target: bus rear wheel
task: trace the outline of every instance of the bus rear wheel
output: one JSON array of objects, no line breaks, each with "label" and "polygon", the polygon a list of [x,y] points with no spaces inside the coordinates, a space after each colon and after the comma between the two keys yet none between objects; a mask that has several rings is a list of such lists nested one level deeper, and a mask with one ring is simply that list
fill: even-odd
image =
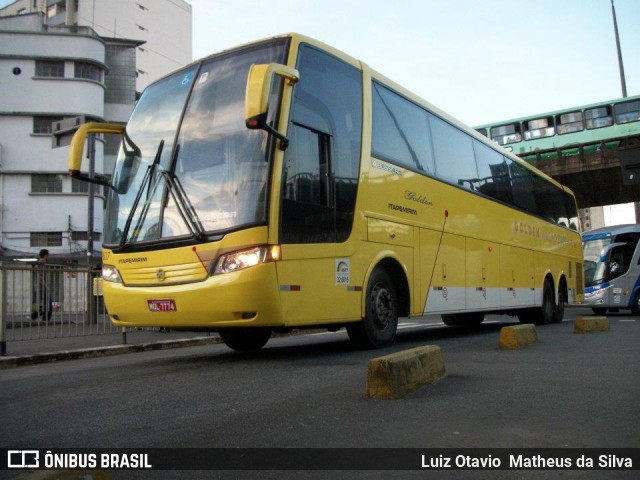
[{"label": "bus rear wheel", "polygon": [[358,347],[370,349],[382,347],[391,343],[396,335],[398,320],[398,299],[395,287],[390,277],[385,270],[378,268],[372,272],[366,291],[365,308],[365,316],[362,321],[347,326],[347,332],[352,343]]},{"label": "bus rear wheel", "polygon": [[565,310],[566,296],[564,292],[564,288],[560,287],[558,291],[558,301],[557,306],[554,307],[553,320],[554,323],[561,323],[563,319]]},{"label": "bus rear wheel", "polygon": [[232,328],[234,329],[222,330],[219,333],[224,343],[231,349],[239,351],[256,351],[262,348],[268,341],[272,333],[270,329],[262,328]]},{"label": "bus rear wheel", "polygon": [[518,318],[521,323],[531,323],[539,325],[549,324],[553,322],[556,314],[556,309],[554,291],[550,280],[546,279],[544,283],[543,290],[542,306],[535,308],[523,310],[518,313]]}]

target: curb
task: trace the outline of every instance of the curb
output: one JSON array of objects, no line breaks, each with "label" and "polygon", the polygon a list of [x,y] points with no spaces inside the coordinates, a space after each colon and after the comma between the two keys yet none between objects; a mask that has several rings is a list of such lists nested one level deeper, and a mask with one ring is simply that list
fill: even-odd
[{"label": "curb", "polygon": [[170,340],[134,345],[119,345],[52,352],[46,352],[32,355],[14,356],[8,356],[0,357],[0,369],[13,367],[87,358],[93,358],[148,351],[161,350],[215,344],[221,343],[220,337],[216,336],[206,336],[187,339]]}]

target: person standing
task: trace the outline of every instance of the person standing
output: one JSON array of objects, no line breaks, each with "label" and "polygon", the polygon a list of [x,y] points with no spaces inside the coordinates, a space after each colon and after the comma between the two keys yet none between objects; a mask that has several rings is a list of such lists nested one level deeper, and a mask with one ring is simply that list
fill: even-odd
[{"label": "person standing", "polygon": [[36,276],[37,286],[38,314],[45,322],[49,322],[52,318],[53,306],[53,301],[47,283],[48,278],[47,271],[47,264],[49,260],[49,252],[46,248],[39,251],[39,257],[37,263],[37,269]]}]

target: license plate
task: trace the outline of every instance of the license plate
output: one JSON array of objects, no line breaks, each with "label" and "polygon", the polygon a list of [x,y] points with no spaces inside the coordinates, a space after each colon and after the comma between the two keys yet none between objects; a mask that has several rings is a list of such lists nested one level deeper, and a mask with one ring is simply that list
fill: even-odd
[{"label": "license plate", "polygon": [[149,311],[154,312],[173,312],[177,311],[175,301],[172,299],[148,299],[147,302]]}]

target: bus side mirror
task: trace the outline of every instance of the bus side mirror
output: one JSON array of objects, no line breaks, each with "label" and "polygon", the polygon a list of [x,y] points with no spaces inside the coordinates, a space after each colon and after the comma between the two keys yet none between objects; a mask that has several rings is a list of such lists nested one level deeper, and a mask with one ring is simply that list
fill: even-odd
[{"label": "bus side mirror", "polygon": [[91,183],[102,185],[110,186],[109,181],[102,175],[92,177],[82,172],[81,170],[84,147],[87,135],[100,133],[122,135],[125,133],[125,126],[117,124],[93,122],[82,124],[78,129],[73,136],[70,146],[68,160],[69,175],[74,178]]},{"label": "bus side mirror", "polygon": [[280,149],[285,150],[288,144],[288,139],[273,127],[267,123],[268,103],[274,76],[277,75],[286,79],[288,85],[293,86],[299,79],[299,74],[297,70],[280,64],[272,63],[270,64],[255,64],[251,66],[248,75],[245,99],[245,120],[247,128],[252,129],[260,129],[266,131],[280,140]]}]

